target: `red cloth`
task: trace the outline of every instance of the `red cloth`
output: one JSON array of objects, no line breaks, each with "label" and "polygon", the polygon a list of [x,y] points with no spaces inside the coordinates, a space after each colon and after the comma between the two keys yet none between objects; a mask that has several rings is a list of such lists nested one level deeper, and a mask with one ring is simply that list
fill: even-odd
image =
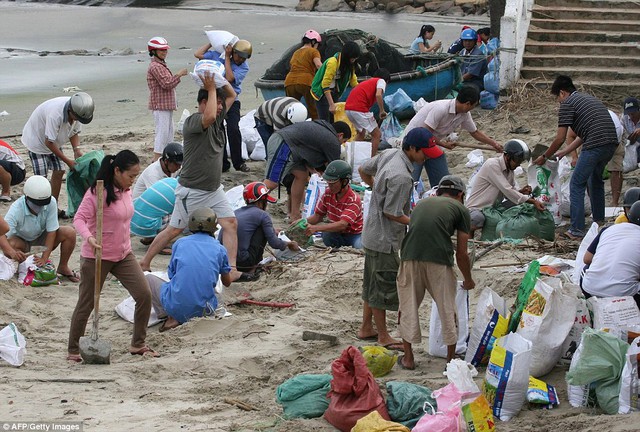
[{"label": "red cloth", "polygon": [[371,107],[376,103],[376,88],[378,81],[382,78],[371,78],[360,83],[354,88],[352,89],[347,98],[345,105],[345,110],[347,110],[366,113],[370,111]]},{"label": "red cloth", "polygon": [[326,190],[317,204],[314,213],[322,216],[327,215],[330,222],[337,222],[343,220],[349,224],[343,234],[361,234],[363,227],[363,210],[360,198],[348,185],[348,190],[339,202],[336,199],[336,195],[331,193],[328,189]]},{"label": "red cloth", "polygon": [[328,422],[341,431],[348,432],[354,427],[358,420],[375,410],[386,420],[390,419],[383,396],[377,383],[367,367],[365,359],[356,347],[350,346],[343,351],[340,357],[332,363],[332,373],[331,390],[328,395],[330,399],[329,407],[325,412],[324,417]]},{"label": "red cloth", "polygon": [[150,92],[148,109],[154,111],[172,111],[177,108],[175,88],[180,82],[180,77],[173,75],[167,66],[165,62],[154,56],[150,63],[147,74],[147,82]]}]

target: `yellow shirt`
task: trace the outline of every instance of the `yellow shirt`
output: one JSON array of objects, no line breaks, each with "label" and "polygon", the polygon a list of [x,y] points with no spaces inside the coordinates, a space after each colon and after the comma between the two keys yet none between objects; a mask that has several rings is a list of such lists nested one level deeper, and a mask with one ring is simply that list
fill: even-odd
[{"label": "yellow shirt", "polygon": [[615,224],[624,223],[628,223],[629,221],[625,213],[622,213],[616,218],[615,223]]}]

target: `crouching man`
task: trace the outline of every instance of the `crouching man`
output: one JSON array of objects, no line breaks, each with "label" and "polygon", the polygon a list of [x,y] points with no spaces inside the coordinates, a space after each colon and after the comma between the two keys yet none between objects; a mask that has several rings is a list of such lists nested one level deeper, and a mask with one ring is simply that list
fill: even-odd
[{"label": "crouching man", "polygon": [[160,328],[161,332],[177,327],[192,318],[213,315],[218,305],[215,289],[219,276],[224,286],[229,286],[232,282],[230,274],[231,268],[228,261],[226,249],[212,236],[216,230],[217,218],[213,210],[205,207],[193,211],[189,218],[188,226],[193,235],[177,239],[172,248],[172,255],[168,268],[169,281],[165,282],[160,278],[151,274],[146,275],[152,294],[152,304],[159,318],[167,318]]}]

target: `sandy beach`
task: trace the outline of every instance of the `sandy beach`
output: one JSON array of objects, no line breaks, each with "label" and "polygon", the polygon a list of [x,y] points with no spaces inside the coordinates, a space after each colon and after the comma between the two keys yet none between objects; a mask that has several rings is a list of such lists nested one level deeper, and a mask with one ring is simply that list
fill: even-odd
[{"label": "sandy beach", "polygon": [[[279,309],[242,305],[228,305],[232,316],[222,319],[197,319],[168,332],[158,333],[158,326],[149,328],[147,343],[163,355],[158,360],[128,355],[132,325],[116,316],[113,308],[129,295],[115,278],[106,281],[101,299],[100,337],[112,342],[111,366],[73,365],[65,361],[70,318],[77,299],[77,286],[69,283],[42,288],[23,287],[15,281],[0,282],[0,327],[13,321],[28,341],[25,365],[15,368],[0,360],[0,421],[83,421],[84,431],[154,430],[161,431],[335,431],[324,419],[285,420],[275,398],[276,386],[299,373],[331,373],[331,363],[348,345],[367,345],[354,337],[361,321],[361,290],[364,256],[354,250],[332,253],[317,247],[304,261],[277,264],[257,282],[241,285],[257,300],[294,303],[296,307]],[[191,9],[134,9],[0,3],[0,110],[11,114],[0,118],[0,136],[19,134],[31,110],[45,99],[64,95],[62,88],[76,86],[92,94],[96,102],[95,120],[84,128],[81,141],[83,151],[99,149],[111,154],[127,147],[140,156],[144,167],[150,162],[154,120],[146,108],[148,92],[145,79],[147,65],[146,40],[155,35],[164,35],[172,46],[167,62],[173,71],[194,66],[193,50],[206,42],[202,28],[227,29],[254,42],[251,70],[241,96],[243,115],[263,101],[252,85],[265,69],[308,28],[358,28],[407,46],[426,18],[404,15],[295,13],[295,0],[273,2],[289,9],[237,5],[227,10],[196,10],[206,2],[191,2]],[[557,387],[561,402],[553,411],[524,408],[514,420],[496,425],[497,431],[637,431],[640,414],[607,416],[596,410],[580,410],[568,406],[564,368],[557,367],[542,379]],[[483,287],[489,287],[512,302],[523,275],[514,269],[546,254],[573,260],[578,244],[568,241],[538,243],[530,240],[518,245],[503,245],[478,260],[473,272],[477,288],[470,293],[472,317],[476,299]],[[512,100],[495,111],[474,110],[473,115],[480,129],[501,142],[515,136],[509,132],[520,125],[532,129],[528,135],[517,135],[531,146],[550,143],[555,135],[557,105],[553,99],[534,92]],[[383,389],[387,380],[405,381],[437,389],[448,383],[442,372],[446,360],[427,355],[431,300],[427,299],[421,311],[424,342],[416,348],[417,370],[409,371],[395,367],[389,375],[377,380]],[[222,177],[226,189],[263,178],[264,162],[248,162],[251,173],[227,172]],[[177,88],[180,109],[194,109],[197,86],[187,76]],[[445,45],[453,40],[462,23],[435,16],[432,22]],[[465,167],[467,150],[459,148],[447,154],[451,171],[467,179],[473,170]],[[338,336],[336,347],[321,341],[302,341],[302,332],[309,330]],[[88,50],[96,53],[104,49],[110,55],[36,55],[38,51]],[[284,228],[285,199],[270,208],[277,227]],[[169,258],[158,255],[153,262],[153,270],[165,270]],[[232,398],[256,408],[247,412],[227,402]],[[26,151],[17,138],[6,139],[28,160]],[[638,185],[637,175],[625,176],[624,189]],[[133,237],[134,254],[141,258],[146,249]],[[395,337],[397,314],[388,313],[388,323]],[[70,266],[79,269],[79,239]],[[488,24],[487,17],[471,17],[466,22]],[[460,135],[463,142],[474,142],[467,134]],[[5,214],[9,205],[1,202],[0,213]],[[14,199],[20,195],[21,187],[13,188]],[[485,373],[481,367],[477,383]],[[485,159],[494,155],[484,151]]]}]

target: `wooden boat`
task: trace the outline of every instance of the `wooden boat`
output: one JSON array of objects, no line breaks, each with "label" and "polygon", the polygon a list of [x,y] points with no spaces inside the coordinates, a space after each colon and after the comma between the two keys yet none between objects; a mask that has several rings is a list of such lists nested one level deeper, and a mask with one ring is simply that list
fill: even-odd
[{"label": "wooden boat", "polygon": [[[461,80],[459,62],[455,57],[448,54],[404,54],[401,47],[359,30],[331,30],[322,34],[323,42],[320,51],[323,60],[339,51],[346,40],[354,40],[361,45],[362,54],[357,62],[356,71],[359,81],[367,80],[378,68],[383,67],[391,71],[391,78],[384,95],[390,95],[402,88],[412,100],[416,101],[422,98],[429,102],[446,97]],[[287,50],[279,60],[255,83],[255,87],[260,90],[265,100],[285,96],[284,81],[291,56],[301,46],[297,44]],[[396,113],[400,119],[412,116],[413,112]],[[346,101],[350,88],[342,96],[341,101]]]}]

